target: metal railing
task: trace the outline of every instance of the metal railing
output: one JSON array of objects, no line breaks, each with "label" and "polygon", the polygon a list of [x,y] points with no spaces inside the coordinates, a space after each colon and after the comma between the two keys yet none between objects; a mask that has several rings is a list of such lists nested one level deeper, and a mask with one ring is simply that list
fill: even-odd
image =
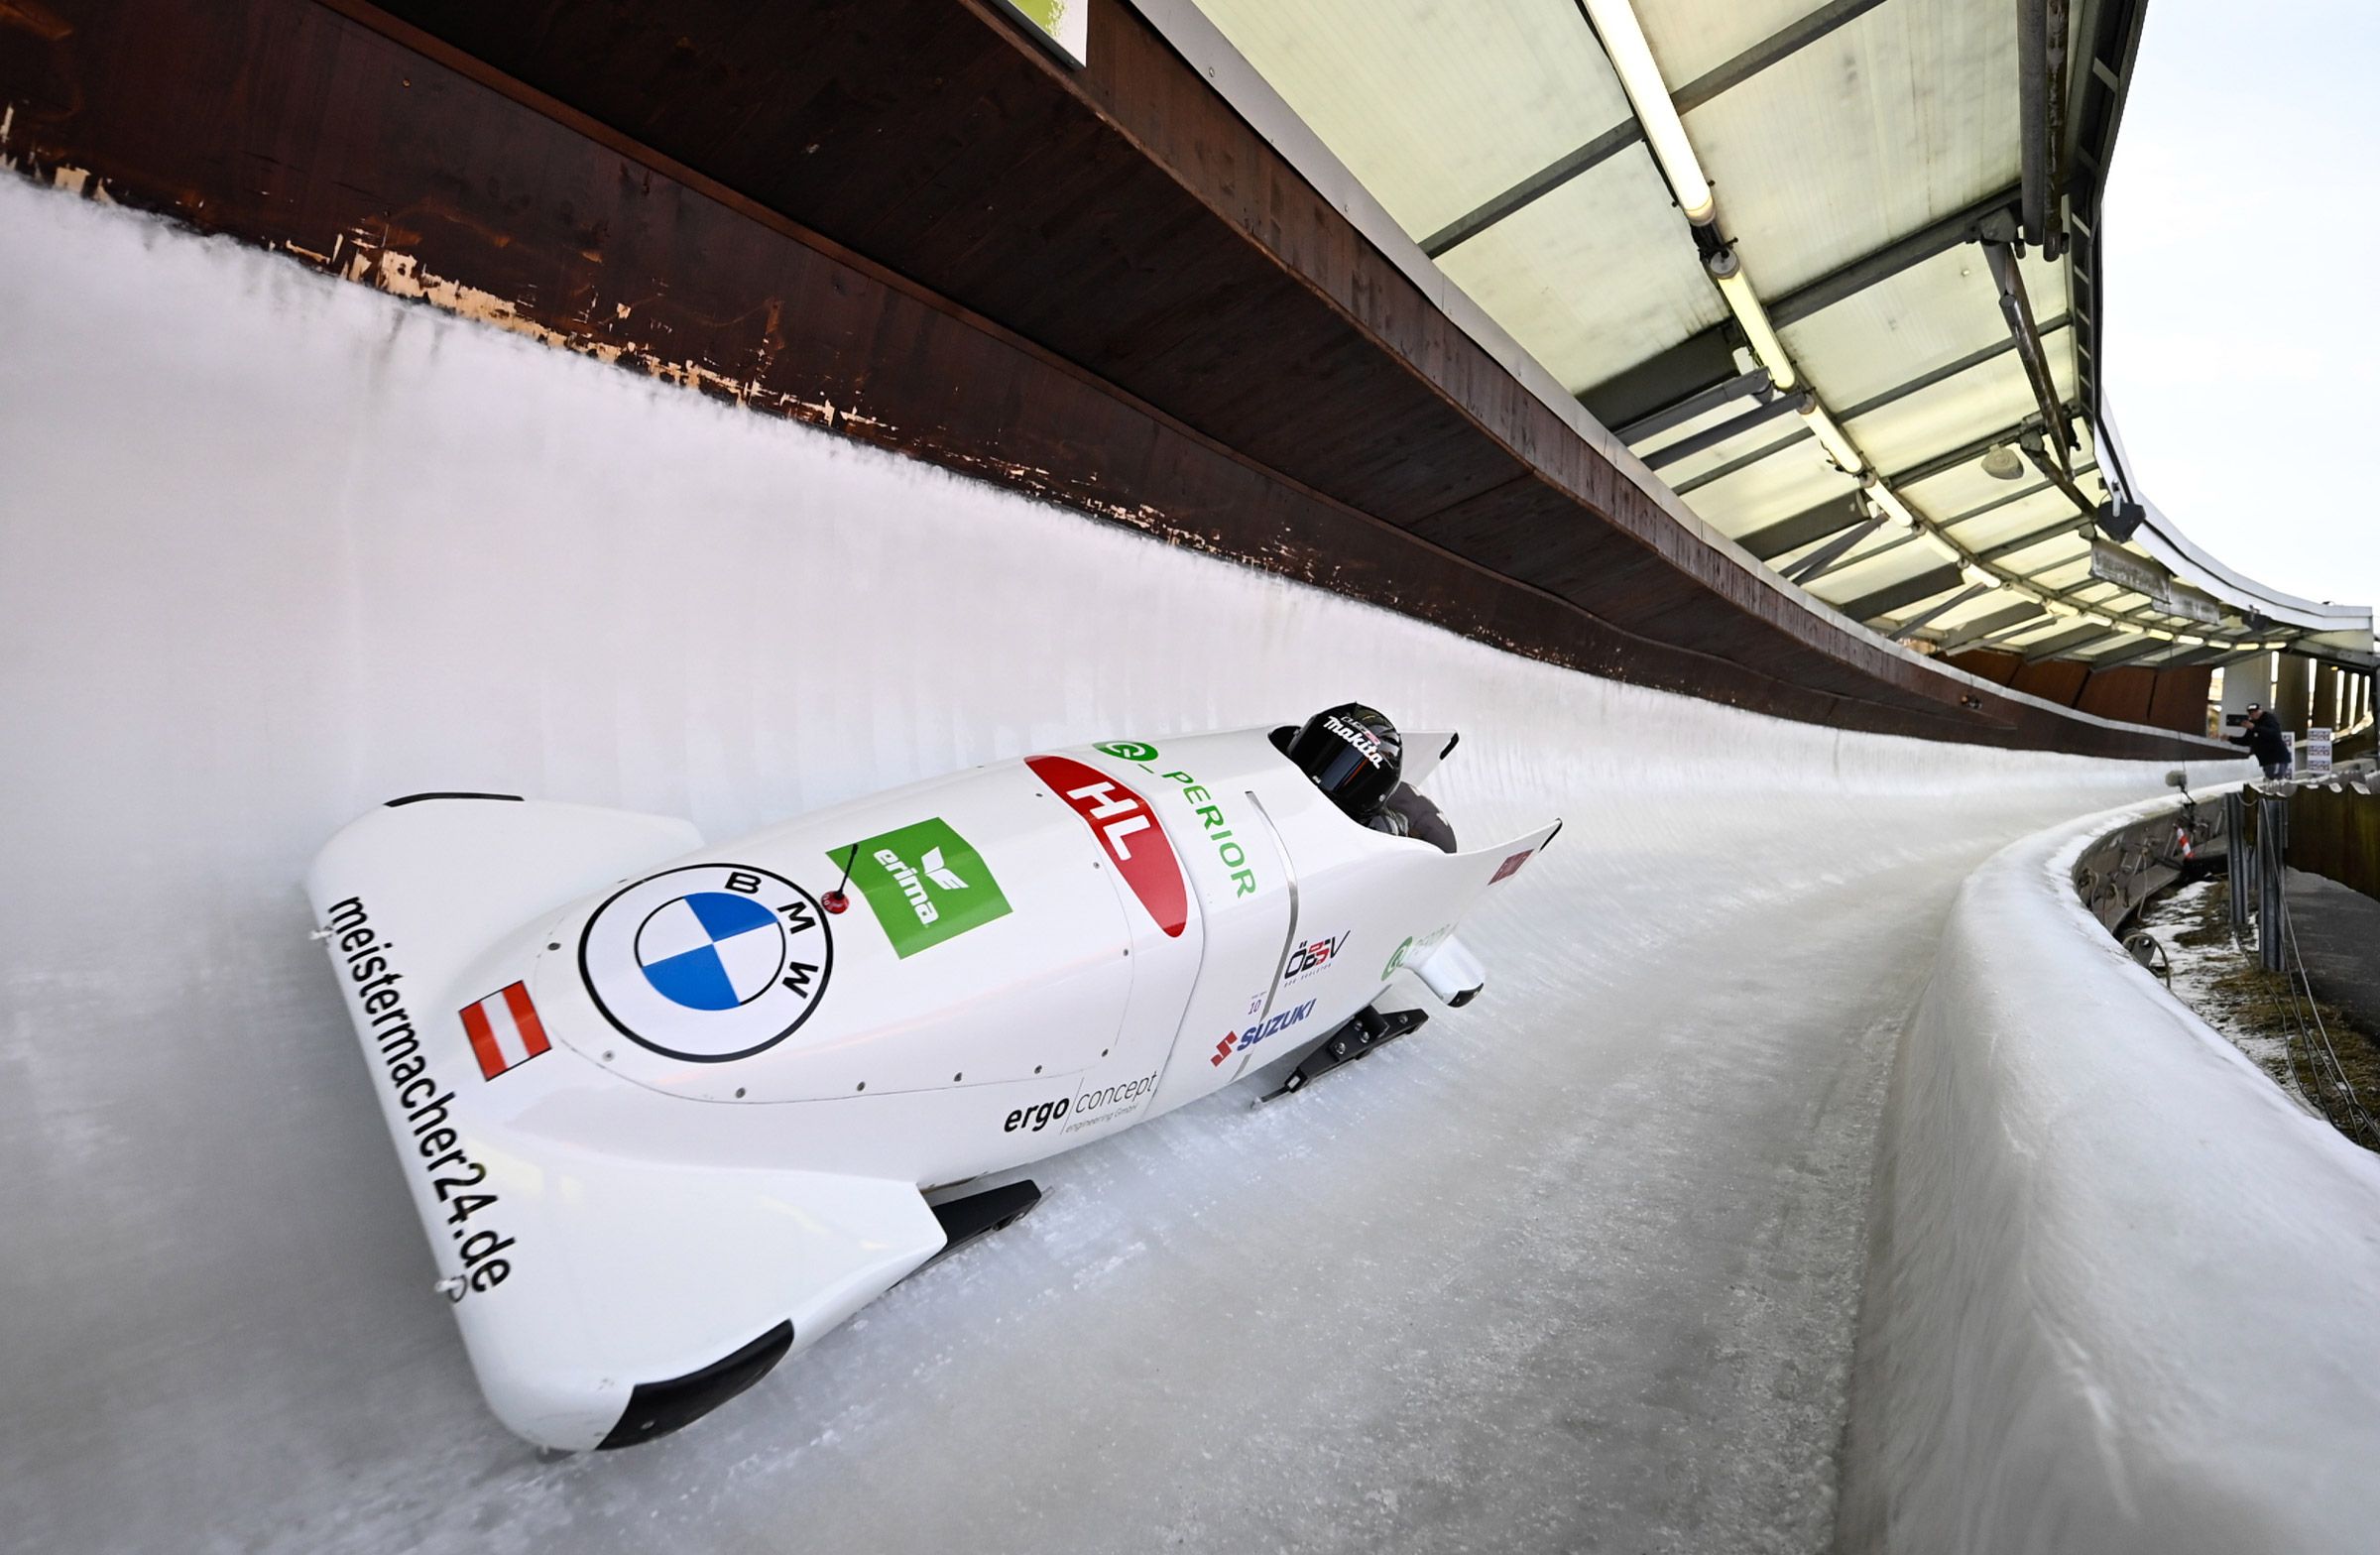
[{"label": "metal railing", "polygon": [[2187,797],[2172,811],[2146,817],[2100,837],[2076,861],[2073,883],[2086,907],[2110,933],[2119,933],[2146,900],[2195,872],[2202,874],[2229,852],[2235,823],[2230,807],[2202,808]]}]

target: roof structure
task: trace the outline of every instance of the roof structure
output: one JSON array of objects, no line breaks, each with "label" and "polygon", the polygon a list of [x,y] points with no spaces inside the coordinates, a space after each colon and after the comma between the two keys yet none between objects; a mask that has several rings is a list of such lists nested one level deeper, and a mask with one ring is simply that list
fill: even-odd
[{"label": "roof structure", "polygon": [[2373,664],[2371,609],[2314,603],[2259,584],[2201,550],[2150,501],[2121,453],[2097,371],[2104,286],[2098,211],[2146,3],[2139,0],[1529,0],[1467,8],[1431,0],[1198,0],[1201,9],[1438,268],[1712,527],[1789,581],[1895,642],[1945,656],[1987,650],[2102,667],[2215,664],[2279,647],[2359,667]]}]

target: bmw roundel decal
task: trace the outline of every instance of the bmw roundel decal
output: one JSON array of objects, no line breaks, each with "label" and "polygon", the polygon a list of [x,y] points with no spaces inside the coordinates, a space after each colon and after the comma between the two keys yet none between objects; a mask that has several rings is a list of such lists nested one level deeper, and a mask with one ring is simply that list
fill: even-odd
[{"label": "bmw roundel decal", "polygon": [[822,1002],[833,965],[832,935],[818,901],[788,879],[745,865],[705,864],[668,870],[625,887],[595,910],[582,936],[579,957],[582,975],[601,1012],[625,1036],[654,1051],[687,1061],[714,1062],[753,1056],[793,1033]]}]

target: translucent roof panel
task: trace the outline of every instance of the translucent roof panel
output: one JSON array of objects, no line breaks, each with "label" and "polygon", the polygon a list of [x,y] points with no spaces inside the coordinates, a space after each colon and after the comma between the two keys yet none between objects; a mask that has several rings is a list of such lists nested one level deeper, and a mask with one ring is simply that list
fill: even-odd
[{"label": "translucent roof panel", "polygon": [[[1850,291],[1779,330],[1798,377],[1844,427],[1857,459],[1892,484],[1911,513],[1948,529],[1921,542],[1879,530],[1813,584],[1828,599],[1853,597],[1941,564],[1945,545],[2083,602],[2116,592],[2091,578],[2079,525],[2109,491],[2083,407],[2077,412],[2071,500],[2026,460],[2012,481],[1984,473],[1985,450],[2016,439],[2042,414],[2002,311],[1988,254],[1970,238],[1987,211],[2013,231],[2023,138],[2018,86],[2019,15],[2005,0],[1631,0],[1669,92],[1690,97],[1684,126],[1717,196],[1717,225],[1701,235],[1735,251],[1750,289],[1771,307],[1823,277]],[[1224,31],[1417,241],[1491,205],[1499,217],[1435,259],[1442,272],[1570,392],[1624,421],[1720,389],[1754,362],[1647,147],[1617,138],[1595,166],[1516,204],[1502,198],[1633,118],[1579,0],[1197,0]],[[1738,539],[1836,502],[1856,487],[1788,412],[1676,458],[1663,455],[1756,408],[1744,395],[1631,442],[1655,475],[1715,530]],[[2034,246],[2017,263],[2057,397],[2075,403],[2092,323],[2074,311],[2075,259],[2046,260]],[[2148,538],[2157,564],[2223,597],[2257,590],[2190,546],[2154,507]],[[2026,601],[1995,586],[1919,628],[1933,639]],[[1844,534],[1840,528],[1766,563],[1782,572]],[[2282,613],[2327,609],[2264,592]],[[2074,630],[2064,618],[2036,625],[2049,637]]]},{"label": "translucent roof panel", "polygon": [[1687,499],[1697,516],[1733,538],[1795,515],[1854,489],[1855,483],[1826,459],[1815,440],[1805,437],[1778,452],[1694,491]]},{"label": "translucent roof panel", "polygon": [[1416,238],[1432,233],[1630,117],[1628,105],[1608,62],[1573,0],[1500,0],[1489,6],[1434,0],[1201,0],[1201,8],[1406,231]]},{"label": "translucent roof panel", "polygon": [[1781,339],[1834,408],[1845,410],[2009,338],[1981,252],[1971,245],[1963,245],[1903,271],[1780,330]]},{"label": "translucent roof panel", "polygon": [[1764,295],[1778,296],[2013,183],[2018,179],[2016,34],[2005,0],[1889,0],[1686,115],[1686,124],[1749,273]]},{"label": "translucent roof panel", "polygon": [[1648,152],[1640,145],[1630,146],[1441,259],[1442,270],[1573,393],[1591,387],[1717,322],[1727,314],[1722,298],[1703,271],[1687,230]]},{"label": "translucent roof panel", "polygon": [[[1932,546],[1911,543],[1872,559],[1825,576],[1812,585],[1810,591],[1837,607],[1932,571],[1946,564]],[[1920,609],[1931,600],[1917,600],[1896,608],[1896,614]],[[1944,597],[1966,586],[1963,581],[1941,590],[1934,598]]]},{"label": "translucent roof panel", "polygon": [[[2005,496],[2013,487],[1982,472],[1980,455],[1919,482],[1908,483],[1903,489],[1902,496],[1928,518],[1944,520],[1968,512]],[[2104,498],[2103,483],[2095,470],[2077,474],[2076,483],[2094,503]],[[1969,428],[1969,434],[1995,432],[1999,427]]]},{"label": "translucent roof panel", "polygon": [[[1898,550],[1917,543],[1915,537],[1896,529],[1886,527],[1874,530],[1828,567],[1828,576],[1861,564],[1888,551]],[[1808,557],[1838,537],[1830,537],[1777,559],[1780,567]]]},{"label": "translucent roof panel", "polygon": [[2030,382],[2016,354],[2009,351],[1844,423],[1847,433],[1878,467],[1889,470],[1913,466],[1971,440],[1978,427],[1995,428],[2020,422],[2037,406]]},{"label": "translucent roof panel", "polygon": [[2056,527],[2071,535],[2081,520],[2067,496],[2052,486],[1980,517],[1950,527],[1950,533],[1961,544],[1979,552]]},{"label": "translucent roof panel", "polygon": [[1950,635],[2017,603],[2029,603],[2003,590],[1991,590],[1944,612],[1927,625],[1929,635]]},{"label": "translucent roof panel", "polygon": [[1818,0],[1688,0],[1684,3],[1635,5],[1638,21],[1665,81],[1676,90],[1796,24],[1818,9]]}]

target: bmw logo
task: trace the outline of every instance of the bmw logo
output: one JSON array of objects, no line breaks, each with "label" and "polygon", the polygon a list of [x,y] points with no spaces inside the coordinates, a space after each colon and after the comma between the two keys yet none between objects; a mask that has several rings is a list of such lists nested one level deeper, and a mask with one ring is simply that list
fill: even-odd
[{"label": "bmw logo", "polygon": [[832,935],[817,900],[789,880],[746,865],[709,864],[669,870],[630,885],[605,901],[590,918],[580,943],[581,973],[602,1014],[629,1039],[670,1058],[714,1063],[755,1055],[793,1033],[822,1002],[833,965]]}]

